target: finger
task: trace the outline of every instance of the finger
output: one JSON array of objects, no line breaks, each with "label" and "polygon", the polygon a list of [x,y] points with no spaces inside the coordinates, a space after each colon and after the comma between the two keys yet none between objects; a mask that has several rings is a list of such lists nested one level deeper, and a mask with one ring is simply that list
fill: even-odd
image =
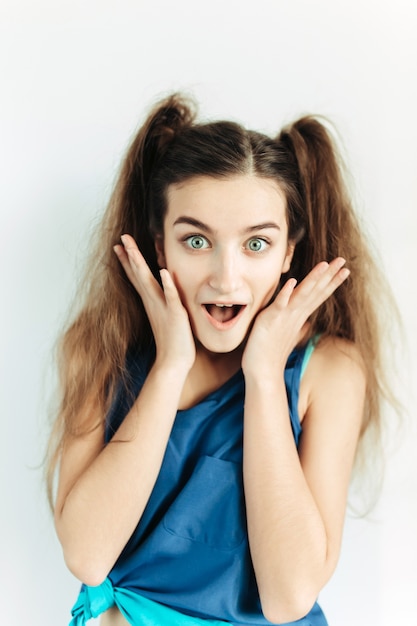
[{"label": "finger", "polygon": [[146,270],[146,269],[150,272],[149,268],[134,239],[129,235],[125,234],[121,236],[121,239],[125,253],[126,253],[130,263],[135,266],[141,270]]},{"label": "finger", "polygon": [[129,261],[129,258],[122,245],[118,244],[113,247],[113,249],[117,256],[130,282],[136,287],[135,276]]},{"label": "finger", "polygon": [[167,304],[173,306],[180,305],[182,306],[181,300],[176,286],[168,270],[164,268],[160,270],[161,281],[165,297]]},{"label": "finger", "polygon": [[134,239],[129,235],[123,234],[121,238],[124,250],[127,256],[127,259],[133,272],[137,284],[142,290],[155,289],[160,290],[159,284],[153,275],[145,259],[139,249]]},{"label": "finger", "polygon": [[140,296],[149,314],[148,308],[152,306],[152,301],[164,299],[160,285],[153,275],[143,256],[140,252],[134,239],[128,235],[121,235],[122,244],[114,245],[114,250],[120,261],[128,278]]},{"label": "finger", "polygon": [[297,284],[297,280],[294,278],[289,278],[280,290],[276,298],[275,297],[275,302],[278,306],[283,308],[287,306]]},{"label": "finger", "polygon": [[329,268],[317,282],[316,286],[317,296],[321,292],[324,299],[330,296],[347,278],[350,274],[350,270],[344,266],[346,261],[340,257],[329,264]]},{"label": "finger", "polygon": [[325,261],[323,261],[317,264],[304,280],[305,280],[305,285],[311,289],[314,289],[318,283],[325,284],[330,281],[335,274],[344,266],[346,262],[344,258],[338,257],[329,263]]},{"label": "finger", "polygon": [[304,302],[303,306],[308,309],[310,314],[325,302],[347,278],[350,274],[350,270],[343,267],[338,270],[336,266],[327,271],[322,278],[318,280],[314,286],[307,295],[303,294],[300,303]]},{"label": "finger", "polygon": [[[329,263],[324,261],[317,264],[303,280],[298,287],[296,291],[297,297],[317,297],[321,292],[325,291],[337,275],[342,269],[346,261],[341,256]],[[334,286],[329,293],[330,293],[339,285],[337,278]]]},{"label": "finger", "polygon": [[[291,289],[291,285],[284,285],[277,299],[277,305],[283,308],[288,306],[295,311],[302,312],[307,318],[322,304],[326,301],[348,276],[350,272],[347,268],[344,268],[345,260],[341,256],[329,263],[325,262],[318,263],[296,288]],[[283,297],[281,299],[281,293],[283,293]]]},{"label": "finger", "polygon": [[342,268],[334,275],[329,284],[329,288],[331,288],[333,292],[337,287],[338,287],[348,278],[350,274],[350,270],[347,268]]}]

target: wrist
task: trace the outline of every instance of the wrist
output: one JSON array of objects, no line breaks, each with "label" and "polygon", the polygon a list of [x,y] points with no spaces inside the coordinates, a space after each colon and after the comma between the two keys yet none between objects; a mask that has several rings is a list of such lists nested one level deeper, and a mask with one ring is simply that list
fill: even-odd
[{"label": "wrist", "polygon": [[282,381],[284,380],[285,363],[280,364],[276,363],[265,368],[257,366],[249,367],[242,367],[242,369],[246,385],[251,384],[255,386],[267,387],[268,386],[274,387]]},{"label": "wrist", "polygon": [[273,371],[272,375],[270,371],[267,375],[262,375],[262,373],[254,372],[244,373],[246,394],[257,393],[266,396],[270,394],[277,393],[277,391],[285,387],[284,372],[283,370]]},{"label": "wrist", "polygon": [[183,385],[187,377],[192,366],[184,361],[174,360],[157,356],[153,365],[152,369],[155,374],[163,376],[166,380],[174,383]]},{"label": "wrist", "polygon": [[254,421],[260,428],[262,424],[269,429],[270,425],[274,430],[284,420],[285,424],[288,420],[288,402],[284,376],[270,377],[263,380],[257,377],[251,377],[245,380],[245,425],[249,424]]},{"label": "wrist", "polygon": [[191,367],[188,363],[180,361],[173,361],[169,359],[163,359],[157,357],[153,365],[152,369],[157,372],[170,379],[181,381],[186,379],[190,371]]}]

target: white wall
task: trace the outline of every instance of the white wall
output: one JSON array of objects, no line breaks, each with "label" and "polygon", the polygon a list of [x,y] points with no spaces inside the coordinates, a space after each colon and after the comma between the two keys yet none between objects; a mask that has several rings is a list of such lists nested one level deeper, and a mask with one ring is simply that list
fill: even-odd
[{"label": "white wall", "polygon": [[388,626],[414,622],[417,550],[417,465],[414,450],[417,441],[413,400],[407,389],[416,384],[415,264],[416,210],[416,86],[415,3],[411,0],[286,0],[135,1],[131,0],[0,0],[0,52],[1,170],[0,207],[2,244],[0,248],[1,338],[1,426],[0,451],[2,500],[0,562],[1,622],[10,626],[65,626],[79,584],[65,569],[44,497],[39,466],[47,431],[46,414],[54,374],[49,365],[52,346],[66,310],[94,219],[104,206],[118,162],[130,136],[148,105],[160,94],[183,88],[195,94],[208,117],[234,117],[257,129],[277,130],[282,123],[304,112],[321,112],[333,119],[341,132],[356,180],[359,202],[374,235],[403,315],[410,355],[399,373],[404,382],[400,392],[410,414],[404,433],[389,459],[384,494],[372,520],[347,522],[343,552],[337,574],[320,597],[331,626]]}]

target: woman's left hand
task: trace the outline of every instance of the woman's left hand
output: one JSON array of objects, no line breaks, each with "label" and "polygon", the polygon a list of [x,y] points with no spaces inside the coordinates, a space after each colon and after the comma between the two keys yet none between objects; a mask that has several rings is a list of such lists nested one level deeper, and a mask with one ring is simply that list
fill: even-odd
[{"label": "woman's left hand", "polygon": [[324,262],[318,263],[297,287],[296,279],[290,278],[278,293],[273,302],[258,314],[248,339],[242,359],[242,368],[245,376],[253,375],[257,378],[274,377],[284,368],[289,355],[296,345],[301,341],[307,330],[309,317],[346,279],[349,275],[349,270],[344,267],[345,261],[342,257],[338,257],[330,263]]}]

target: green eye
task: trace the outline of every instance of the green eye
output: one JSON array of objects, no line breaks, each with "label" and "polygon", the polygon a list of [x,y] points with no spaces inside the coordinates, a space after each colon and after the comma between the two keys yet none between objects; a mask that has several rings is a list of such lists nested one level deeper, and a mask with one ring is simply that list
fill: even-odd
[{"label": "green eye", "polygon": [[201,236],[197,235],[187,238],[187,243],[191,248],[196,249],[202,249],[207,247],[208,245],[207,240]]},{"label": "green eye", "polygon": [[249,250],[255,252],[259,252],[264,250],[267,244],[266,243],[263,239],[258,238],[254,238],[254,239],[249,240],[248,245]]}]

